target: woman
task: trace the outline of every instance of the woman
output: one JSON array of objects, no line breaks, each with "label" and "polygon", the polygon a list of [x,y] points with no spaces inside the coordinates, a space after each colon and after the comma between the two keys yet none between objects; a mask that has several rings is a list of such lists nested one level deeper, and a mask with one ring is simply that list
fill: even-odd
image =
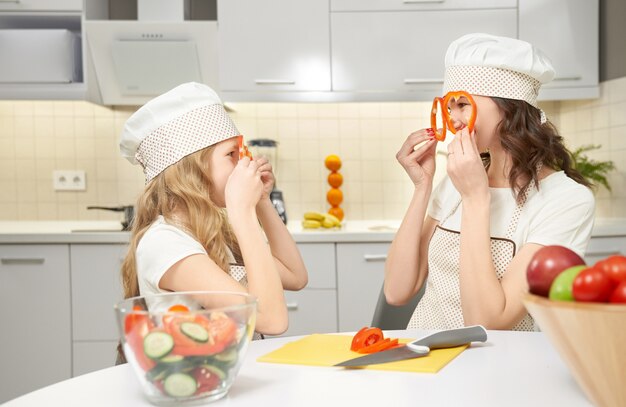
[{"label": "woman", "polygon": [[489,329],[533,330],[535,325],[523,306],[522,297],[527,289],[526,268],[535,252],[545,245],[557,244],[567,246],[582,255],[590,238],[595,204],[588,182],[573,168],[571,156],[553,125],[548,122],[536,103],[539,87],[554,77],[552,65],[540,51],[524,41],[484,34],[469,34],[454,41],[446,51],[444,93],[453,92],[445,109],[456,135],[448,147],[447,177],[432,191],[437,138],[433,129],[419,130],[409,136],[396,156],[413,182],[415,189],[410,205],[390,249],[385,269],[385,294],[389,303],[397,305],[407,302],[426,283],[426,290],[410,320],[408,328],[443,329],[479,324]]}]

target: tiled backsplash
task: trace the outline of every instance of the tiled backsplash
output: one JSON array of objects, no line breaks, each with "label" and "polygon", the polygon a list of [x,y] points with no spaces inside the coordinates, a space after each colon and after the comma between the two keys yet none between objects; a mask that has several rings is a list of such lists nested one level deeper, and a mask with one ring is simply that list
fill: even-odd
[{"label": "tiled backsplash", "polygon": [[[323,166],[324,156],[337,153],[343,161],[344,199],[342,206],[348,219],[397,219],[402,218],[412,192],[410,180],[395,159],[395,154],[408,134],[417,129],[429,126],[430,103],[341,103],[337,104],[269,103],[229,103],[232,118],[246,138],[270,138],[279,141],[277,175],[278,187],[283,191],[290,219],[299,219],[303,212],[310,210],[325,211],[328,207],[325,199],[328,171]],[[87,205],[114,206],[133,203],[143,187],[143,175],[139,167],[134,167],[119,156],[118,144],[120,131],[133,110],[128,108],[107,108],[86,102],[44,101],[0,101],[0,220],[119,219],[121,215],[102,211],[87,211]],[[571,148],[592,142],[603,145],[601,149],[590,154],[595,158],[613,160],[619,169],[611,175],[613,194],[600,190],[597,195],[599,216],[626,216],[626,119],[623,112],[626,107],[626,77],[601,84],[601,99],[589,101],[550,102],[541,104],[548,116],[561,130]],[[56,169],[82,169],[87,173],[87,190],[79,192],[54,192],[51,172]],[[445,175],[445,156],[438,155],[438,177]]]}]

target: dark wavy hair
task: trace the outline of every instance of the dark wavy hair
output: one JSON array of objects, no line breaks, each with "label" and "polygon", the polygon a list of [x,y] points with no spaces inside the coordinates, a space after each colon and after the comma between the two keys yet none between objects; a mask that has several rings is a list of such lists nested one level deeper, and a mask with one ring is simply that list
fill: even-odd
[{"label": "dark wavy hair", "polygon": [[[499,135],[503,149],[511,155],[512,165],[509,175],[509,182],[519,203],[532,182],[539,188],[539,181],[536,169],[539,163],[555,170],[563,170],[568,177],[589,188],[591,184],[575,169],[571,153],[565,146],[562,138],[553,124],[549,122],[541,123],[540,110],[532,106],[525,101],[492,97],[492,99],[503,113],[504,117],[497,127],[496,131]],[[489,158],[484,158],[487,167],[489,163]]]}]

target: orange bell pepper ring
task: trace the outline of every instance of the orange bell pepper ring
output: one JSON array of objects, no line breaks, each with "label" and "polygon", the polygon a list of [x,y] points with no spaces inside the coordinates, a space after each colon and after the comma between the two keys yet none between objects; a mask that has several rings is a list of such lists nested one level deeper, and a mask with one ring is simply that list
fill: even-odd
[{"label": "orange bell pepper ring", "polygon": [[351,343],[351,350],[359,352],[362,349],[370,346],[384,339],[383,333],[381,329],[374,327],[364,327],[355,334]]},{"label": "orange bell pepper ring", "polygon": [[[443,98],[439,97],[435,97],[433,101],[431,112],[431,127],[434,132],[435,138],[439,141],[444,141],[446,134],[446,124],[445,119],[446,115],[444,107],[444,103]],[[443,118],[443,122],[442,131],[438,133],[437,118],[437,114],[440,109]]]},{"label": "orange bell pepper ring", "polygon": [[240,160],[245,157],[249,157],[252,161],[253,157],[247,146],[244,144],[243,140],[243,136],[239,135],[238,138],[239,154],[239,158]]},{"label": "orange bell pepper ring", "polygon": [[453,134],[457,133],[451,117],[447,112],[447,106],[449,106],[450,101],[455,102],[459,101],[463,97],[467,99],[472,108],[472,112],[468,120],[467,126],[471,134],[472,130],[473,131],[477,113],[476,103],[470,94],[464,91],[457,91],[453,92],[449,92],[444,96],[443,100],[443,104],[446,108],[446,113],[444,117],[446,121],[448,127]]}]

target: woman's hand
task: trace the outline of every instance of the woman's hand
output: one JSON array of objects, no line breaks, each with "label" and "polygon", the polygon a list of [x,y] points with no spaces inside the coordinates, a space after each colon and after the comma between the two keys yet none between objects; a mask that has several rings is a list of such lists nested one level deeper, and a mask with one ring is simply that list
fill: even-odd
[{"label": "woman's hand", "polygon": [[262,199],[269,198],[270,194],[273,189],[275,182],[275,178],[271,164],[267,158],[262,156],[262,157],[255,159],[258,166],[258,170],[261,176],[261,180],[263,184],[263,190]]},{"label": "woman's hand", "polygon": [[[417,131],[409,135],[396,155],[396,158],[407,173],[416,187],[432,182],[435,170],[435,152],[437,140],[434,137],[434,131],[430,128]],[[419,148],[415,149],[415,146],[421,144]]]},{"label": "woman's hand", "polygon": [[256,161],[252,161],[247,157],[243,157],[237,164],[228,179],[225,188],[225,204],[230,216],[233,216],[232,210],[236,212],[241,211],[254,210],[263,193],[263,184],[259,170],[259,166]]},{"label": "woman's hand", "polygon": [[448,146],[447,172],[453,184],[463,199],[471,199],[475,197],[483,198],[489,196],[489,190],[488,177],[478,150],[476,142],[475,133],[470,134],[468,128],[464,127],[463,129],[457,131],[455,137]]}]

